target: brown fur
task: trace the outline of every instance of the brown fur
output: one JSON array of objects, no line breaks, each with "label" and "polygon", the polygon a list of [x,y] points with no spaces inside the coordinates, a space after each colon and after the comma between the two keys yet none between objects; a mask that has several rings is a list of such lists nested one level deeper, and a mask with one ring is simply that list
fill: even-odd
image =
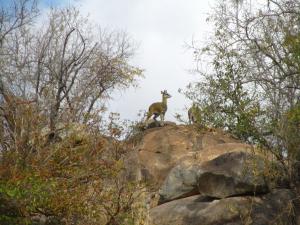
[{"label": "brown fur", "polygon": [[147,115],[146,122],[150,119],[150,117],[154,115],[153,119],[156,120],[156,119],[159,115],[162,123],[164,121],[164,117],[167,110],[167,98],[170,98],[171,96],[172,95],[168,94],[166,90],[161,92],[162,96],[162,102],[156,102],[150,105]]}]

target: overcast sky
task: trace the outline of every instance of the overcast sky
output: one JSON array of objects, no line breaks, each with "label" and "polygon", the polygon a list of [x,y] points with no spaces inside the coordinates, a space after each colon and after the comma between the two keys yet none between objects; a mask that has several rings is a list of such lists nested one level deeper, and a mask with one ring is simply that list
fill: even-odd
[{"label": "overcast sky", "polygon": [[[132,63],[144,69],[145,78],[140,80],[138,89],[132,88],[124,92],[115,94],[114,100],[109,102],[109,110],[115,112],[119,112],[123,119],[136,120],[139,110],[147,110],[150,104],[154,102],[161,101],[161,96],[160,91],[165,89],[173,96],[168,102],[168,110],[164,119],[168,120],[175,121],[174,114],[180,113],[187,117],[184,108],[191,104],[183,95],[178,93],[178,88],[184,88],[190,81],[196,78],[188,71],[194,68],[192,51],[187,49],[185,45],[190,44],[193,38],[202,43],[207,40],[209,28],[206,20],[215,0],[75,0],[83,14],[89,14],[91,19],[102,27],[121,30],[125,31],[138,43],[139,47]],[[56,5],[58,0],[43,0],[49,5]],[[66,0],[70,5],[72,0]]]}]

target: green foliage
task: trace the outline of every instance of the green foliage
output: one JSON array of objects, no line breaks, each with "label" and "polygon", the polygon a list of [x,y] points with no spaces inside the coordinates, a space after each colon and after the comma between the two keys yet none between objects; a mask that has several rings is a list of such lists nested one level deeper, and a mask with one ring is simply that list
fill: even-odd
[{"label": "green foliage", "polygon": [[0,221],[1,225],[20,225],[18,224],[27,225],[31,225],[32,223],[28,220],[26,218],[22,218],[14,216],[12,216],[0,215]]},{"label": "green foliage", "polygon": [[[0,175],[2,179],[0,183],[0,195],[4,195],[13,201],[17,201],[18,205],[17,210],[21,212],[20,218],[31,224],[32,215],[39,214],[54,217],[58,224],[104,224],[113,221],[117,224],[131,224],[140,219],[139,210],[142,206],[136,204],[139,200],[144,184],[133,181],[131,182],[124,179],[124,174],[125,170],[122,157],[129,149],[124,142],[116,140],[113,136],[107,137],[95,133],[87,127],[78,125],[76,126],[68,126],[67,134],[60,142],[35,147],[38,151],[24,159],[17,151],[8,151],[2,157],[0,165]],[[2,220],[5,221],[6,215],[0,212]],[[19,223],[11,221],[10,225]],[[17,217],[13,216],[12,221]],[[17,166],[19,161],[21,166]],[[116,125],[117,121],[112,122]],[[114,134],[113,130],[110,134]],[[115,126],[109,128],[115,128]]]},{"label": "green foliage", "polygon": [[[27,173],[19,174],[20,176],[25,175],[25,177],[19,177],[15,179],[1,180],[0,185],[0,195],[7,196],[7,198],[18,203],[17,208],[13,210],[17,212],[21,211],[21,214],[17,216],[16,215],[10,216],[5,215],[5,214],[0,217],[1,224],[5,224],[6,222],[9,224],[20,224],[20,220],[22,224],[32,224],[28,217],[28,213],[34,212],[38,209],[48,210],[51,206],[51,195],[55,186],[51,180],[42,180],[42,178],[28,172]],[[9,215],[12,212],[8,212]]]},{"label": "green foliage", "polygon": [[300,39],[300,34],[292,34],[288,33],[290,34],[286,34],[284,40],[284,46],[288,49],[291,54],[292,52],[293,58],[293,62],[297,62],[299,65],[300,55],[300,45],[299,47]]},{"label": "green foliage", "polygon": [[251,143],[260,145],[275,154],[277,159],[282,160],[288,156],[289,160],[295,159],[299,139],[297,135],[298,131],[295,106],[299,102],[300,92],[300,62],[299,33],[297,24],[299,23],[299,1],[277,1],[267,1],[257,8],[250,5],[242,3],[238,6],[240,10],[237,14],[237,8],[233,7],[226,1],[219,2],[210,18],[214,27],[214,33],[206,47],[192,46],[198,65],[199,80],[189,85],[185,93],[187,97],[200,106],[204,123],[207,126],[220,127],[232,133],[236,136]]},{"label": "green foliage", "polygon": [[97,33],[87,18],[81,16],[79,10],[74,7],[51,9],[41,28],[34,21],[38,18],[34,1],[23,0],[14,2],[13,7],[1,7],[2,17],[0,27],[6,28],[0,30],[1,71],[0,80],[0,195],[7,196],[7,202],[13,205],[12,210],[19,213],[10,216],[0,208],[0,224],[30,224],[42,217],[47,219],[47,224],[89,224],[130,224],[138,219],[136,202],[139,198],[143,184],[134,181],[130,182],[124,179],[125,168],[123,161],[131,146],[119,140],[126,136],[126,131],[114,113],[109,119],[108,125],[103,122],[106,101],[115,90],[121,90],[137,85],[137,79],[142,76],[143,70],[130,64],[130,60],[135,51],[135,46],[126,33],[99,29]]},{"label": "green foliage", "polygon": [[278,125],[281,139],[286,149],[285,149],[289,154],[289,158],[292,159],[300,160],[300,105],[298,104],[292,108],[283,115]]},{"label": "green foliage", "polygon": [[250,97],[247,87],[243,83],[244,72],[242,59],[237,62],[236,63],[235,54],[232,52],[220,56],[216,56],[214,63],[215,74],[205,76],[206,80],[189,86],[189,87],[185,94],[199,105],[201,112],[201,120],[204,126],[221,127],[243,140],[247,141],[251,140],[252,141],[258,137],[255,126],[255,122],[259,119],[261,112],[259,103],[255,98],[255,96]]}]

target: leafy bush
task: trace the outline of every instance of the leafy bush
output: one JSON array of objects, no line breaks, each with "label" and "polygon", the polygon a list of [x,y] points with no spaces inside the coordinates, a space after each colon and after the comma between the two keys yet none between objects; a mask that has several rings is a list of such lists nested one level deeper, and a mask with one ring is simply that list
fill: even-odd
[{"label": "leafy bush", "polygon": [[[32,215],[39,214],[49,217],[54,217],[62,224],[129,224],[139,219],[137,207],[140,196],[144,187],[141,183],[126,181],[122,175],[125,169],[122,160],[120,156],[125,154],[129,150],[124,143],[109,137],[103,136],[83,126],[71,126],[78,129],[69,130],[67,135],[60,142],[39,146],[35,146],[36,152],[25,158],[17,151],[6,151],[2,156],[0,166],[0,175],[2,178],[0,184],[0,193],[7,196],[11,199],[18,201],[18,208],[21,212],[22,217],[28,221],[31,221]],[[118,145],[118,149],[122,149],[117,156],[111,152],[116,149],[116,142]],[[11,221],[11,224],[19,224],[15,223]]]}]

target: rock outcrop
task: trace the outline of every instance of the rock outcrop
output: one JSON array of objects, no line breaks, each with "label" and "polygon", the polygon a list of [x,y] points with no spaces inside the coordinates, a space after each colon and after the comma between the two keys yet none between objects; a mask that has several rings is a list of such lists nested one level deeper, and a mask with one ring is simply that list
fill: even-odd
[{"label": "rock outcrop", "polygon": [[268,179],[263,173],[267,167],[263,158],[259,156],[249,153],[241,151],[237,152],[233,152],[225,153],[212,160],[201,163],[196,160],[187,160],[181,163],[172,169],[160,189],[160,203],[161,203],[195,194],[203,194],[201,195],[217,198],[222,198],[239,195],[250,194],[259,194],[268,192],[269,188]]},{"label": "rock outcrop", "polygon": [[266,195],[249,197],[250,196],[242,196],[220,199],[216,199],[197,195],[177,200],[163,204],[152,209],[150,213],[150,224],[155,225],[238,225],[243,225],[247,224],[258,225],[274,224],[289,225],[296,224],[291,213],[291,206],[284,204],[291,202],[295,196],[290,190],[284,189],[274,190]]},{"label": "rock outcrop", "polygon": [[[203,158],[203,160],[211,159],[231,149],[227,144],[240,143],[239,141],[229,136],[216,132],[200,132],[196,129],[194,129],[190,126],[178,125],[180,126],[172,125],[162,127],[158,127],[146,130],[143,138],[137,147],[139,160],[141,164],[143,176],[148,180],[158,185],[161,185],[172,168],[180,161],[187,158],[194,157]],[[251,147],[244,144],[240,146],[235,146],[232,148],[238,148],[242,146],[247,149]],[[223,144],[225,145],[214,148],[211,147],[219,144]]]},{"label": "rock outcrop", "polygon": [[135,170],[139,177],[151,184],[152,201],[150,201],[149,224],[158,225],[236,225],[251,224],[255,225],[276,224],[297,224],[297,217],[293,209],[295,202],[295,194],[286,183],[281,167],[274,161],[270,155],[264,155],[251,146],[243,143],[226,133],[211,129],[200,130],[194,126],[168,124],[162,127],[156,127],[145,130],[143,136],[134,153],[136,165]]}]

